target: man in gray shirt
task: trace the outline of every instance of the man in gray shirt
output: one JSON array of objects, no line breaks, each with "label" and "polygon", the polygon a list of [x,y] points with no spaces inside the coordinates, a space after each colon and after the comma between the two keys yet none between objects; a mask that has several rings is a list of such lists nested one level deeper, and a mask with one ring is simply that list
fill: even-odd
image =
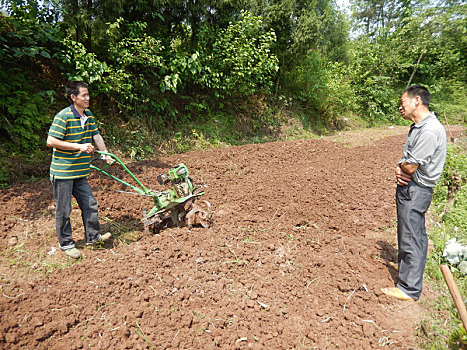
[{"label": "man in gray shirt", "polygon": [[429,110],[430,94],[426,88],[418,85],[407,87],[402,96],[399,110],[403,118],[413,122],[410,128],[408,138],[403,148],[403,155],[396,167],[395,173],[397,186],[396,193],[397,218],[398,258],[399,283],[394,288],[383,288],[382,290],[386,295],[409,301],[418,300],[422,291],[423,277],[426,261],[428,241],[425,224],[425,214],[429,207],[431,202],[433,190],[442,173],[446,155],[446,133],[443,126],[434,114]]}]

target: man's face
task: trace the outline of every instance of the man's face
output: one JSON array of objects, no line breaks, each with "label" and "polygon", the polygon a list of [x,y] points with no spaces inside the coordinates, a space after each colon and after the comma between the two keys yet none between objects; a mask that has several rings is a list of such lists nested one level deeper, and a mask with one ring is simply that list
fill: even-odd
[{"label": "man's face", "polygon": [[82,109],[89,108],[90,96],[87,88],[81,87],[80,86],[79,91],[79,92],[77,96],[73,94],[71,95],[74,105]]},{"label": "man's face", "polygon": [[405,92],[401,97],[401,101],[400,105],[399,110],[401,114],[404,119],[410,119],[413,115],[413,113],[417,107],[417,98],[418,96],[413,98],[408,96],[407,92]]}]

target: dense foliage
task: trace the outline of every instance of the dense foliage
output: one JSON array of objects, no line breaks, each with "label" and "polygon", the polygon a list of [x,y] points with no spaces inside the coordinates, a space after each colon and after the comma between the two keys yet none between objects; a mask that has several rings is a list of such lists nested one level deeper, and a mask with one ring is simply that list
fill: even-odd
[{"label": "dense foliage", "polygon": [[202,144],[241,143],[269,131],[272,136],[275,128],[289,118],[298,118],[305,127],[321,132],[345,127],[348,121],[366,125],[401,122],[396,109],[401,91],[410,83],[426,84],[433,93],[433,109],[453,122],[464,122],[466,112],[466,49],[467,5],[456,1],[402,0],[392,1],[352,0],[352,17],[341,11],[333,0],[273,0],[211,1],[74,0],[1,0],[0,25],[0,137],[2,157],[18,154],[32,154],[44,147],[44,136],[53,115],[67,104],[63,91],[64,82],[71,79],[82,79],[89,82],[93,100],[92,107],[111,145],[132,156],[143,157],[155,151],[150,145],[176,144],[179,152],[190,139],[201,140]]},{"label": "dense foliage", "polygon": [[[437,282],[448,296],[447,288],[439,268],[440,264],[448,263],[443,256],[444,247],[447,241],[454,238],[461,244],[467,244],[467,238],[465,234],[467,230],[467,208],[465,204],[467,200],[467,155],[465,151],[466,143],[456,145],[449,145],[444,172],[434,191],[431,209],[432,214],[429,237],[433,244],[433,248],[427,262],[426,277]],[[426,348],[435,349],[447,349],[447,344],[443,337],[449,337],[449,349],[463,349],[467,344],[467,333],[461,325],[457,311],[452,299],[444,296],[437,301],[436,308],[446,313],[440,318],[434,318],[430,324],[426,324],[427,333]],[[451,267],[460,295],[467,295],[467,275],[461,273],[455,263]],[[449,315],[448,320],[445,314]],[[437,332],[432,332],[435,328]]]},{"label": "dense foliage", "polygon": [[0,131],[0,139],[4,145],[4,150],[29,150],[37,144],[39,140],[38,131],[43,129],[50,121],[50,117],[46,117],[45,110],[47,105],[53,103],[55,93],[49,81],[54,78],[48,67],[51,60],[51,49],[57,42],[57,30],[48,21],[47,13],[39,13],[37,5],[32,4],[19,8],[11,8],[16,11],[17,16],[8,18],[0,15],[0,60],[2,69],[0,71],[0,112],[1,116]]}]

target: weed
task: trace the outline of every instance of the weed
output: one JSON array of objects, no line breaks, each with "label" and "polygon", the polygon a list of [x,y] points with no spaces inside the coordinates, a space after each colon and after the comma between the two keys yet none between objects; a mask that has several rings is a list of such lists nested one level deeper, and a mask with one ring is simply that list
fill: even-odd
[{"label": "weed", "polygon": [[69,267],[75,264],[77,261],[73,259],[58,259],[55,257],[49,257],[47,256],[42,260],[41,265],[45,271],[46,274],[49,274],[53,272],[58,269],[64,269]]},{"label": "weed", "polygon": [[376,261],[381,261],[381,257],[377,254],[372,254],[373,259],[378,260]]},{"label": "weed", "polygon": [[309,226],[309,224],[307,223],[303,223],[305,224],[297,224],[294,229],[297,230],[303,229],[307,229]]},{"label": "weed", "polygon": [[253,228],[250,226],[241,228],[242,231],[245,231],[246,234],[249,234],[242,239],[243,243],[260,244],[262,243],[257,241],[255,241],[257,233],[262,233],[266,231],[265,229],[255,228]]},{"label": "weed", "polygon": [[309,286],[320,278],[320,276],[317,277],[313,279],[307,284],[306,288],[310,287]]},{"label": "weed", "polygon": [[196,311],[192,311],[192,314],[202,320],[203,319],[207,316],[206,315],[198,312]]},{"label": "weed", "polygon": [[96,314],[100,312],[103,309],[109,306],[116,304],[116,302],[113,302],[109,304],[104,304],[98,307],[97,312],[96,310]]},{"label": "weed", "polygon": [[135,333],[141,337],[146,343],[148,348],[151,349],[154,347],[147,337],[141,327],[138,323],[139,322],[135,322],[137,329],[136,328]]},{"label": "weed", "polygon": [[[130,228],[122,224],[104,216],[100,217],[107,222],[102,228],[102,231],[107,231],[112,232],[113,240],[125,244],[129,244],[138,240],[139,240],[140,236],[139,231]],[[141,223],[135,220],[135,222],[130,224],[133,226],[141,225]]]},{"label": "weed", "polygon": [[460,325],[459,325],[457,329],[453,332],[451,334],[449,338],[449,345],[450,349],[466,349],[467,347],[467,333],[465,329]]},{"label": "weed", "polygon": [[234,323],[234,318],[232,317],[227,317],[224,319],[216,319],[216,321],[222,321],[222,323],[221,327],[224,329],[225,329],[232,326]]},{"label": "weed", "polygon": [[305,344],[306,338],[306,336],[303,336],[300,343],[299,348],[298,346],[297,350],[301,350]]},{"label": "weed", "polygon": [[227,168],[226,174],[230,174],[234,176],[241,176],[242,174],[242,169],[239,169],[238,165],[235,163],[231,161],[230,162],[226,164]]},{"label": "weed", "polygon": [[248,263],[248,262],[244,260],[240,260],[234,251],[230,248],[229,247],[229,251],[235,256],[235,260],[232,260],[224,262],[221,264],[226,264],[230,263],[235,264],[242,264],[247,265]]},{"label": "weed", "polygon": [[[432,303],[431,308],[440,311],[437,313],[433,313],[428,320],[422,321],[418,334],[422,346],[431,349],[461,349],[467,347],[467,336],[463,327],[459,325],[458,315],[454,304],[439,268],[440,264],[444,262],[442,255],[446,241],[454,237],[461,241],[467,230],[467,207],[465,203],[467,199],[467,187],[466,183],[467,173],[467,154],[455,146],[449,146],[445,169],[433,195],[433,202],[431,207],[432,223],[428,231],[429,238],[433,242],[434,248],[427,261],[425,276],[442,295]],[[461,295],[467,295],[467,276],[461,275],[457,269],[453,268],[453,275]]]}]

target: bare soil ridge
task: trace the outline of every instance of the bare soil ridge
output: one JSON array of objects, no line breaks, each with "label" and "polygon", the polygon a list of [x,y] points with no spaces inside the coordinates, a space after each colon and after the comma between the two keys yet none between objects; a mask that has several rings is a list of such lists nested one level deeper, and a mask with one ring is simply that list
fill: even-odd
[{"label": "bare soil ridge", "polygon": [[[376,131],[361,145],[352,147],[328,140],[315,140],[269,143],[187,153],[158,160],[127,164],[146,186],[157,189],[157,175],[182,162],[187,164],[196,183],[204,183],[206,193],[203,197],[211,202],[215,210],[214,226],[209,229],[168,228],[157,235],[143,235],[140,221],[142,208],[152,208],[151,199],[114,192],[128,189],[101,174],[91,174],[90,181],[98,200],[103,228],[112,230],[116,237],[102,249],[86,249],[81,246],[83,234],[79,211],[75,205],[72,215],[75,236],[86,257],[76,264],[52,247],[57,247],[54,230],[53,201],[50,183],[45,180],[0,191],[0,285],[0,349],[83,349],[169,349],[293,349],[373,349],[382,346],[392,349],[417,348],[414,329],[425,311],[421,303],[400,303],[383,295],[379,288],[393,285],[396,273],[387,263],[396,260],[393,225],[395,218],[393,167],[399,158],[408,127],[392,134]],[[362,132],[348,137],[357,140],[365,139],[369,134]],[[464,128],[450,128],[457,136]],[[48,274],[42,273],[69,264]]]}]

